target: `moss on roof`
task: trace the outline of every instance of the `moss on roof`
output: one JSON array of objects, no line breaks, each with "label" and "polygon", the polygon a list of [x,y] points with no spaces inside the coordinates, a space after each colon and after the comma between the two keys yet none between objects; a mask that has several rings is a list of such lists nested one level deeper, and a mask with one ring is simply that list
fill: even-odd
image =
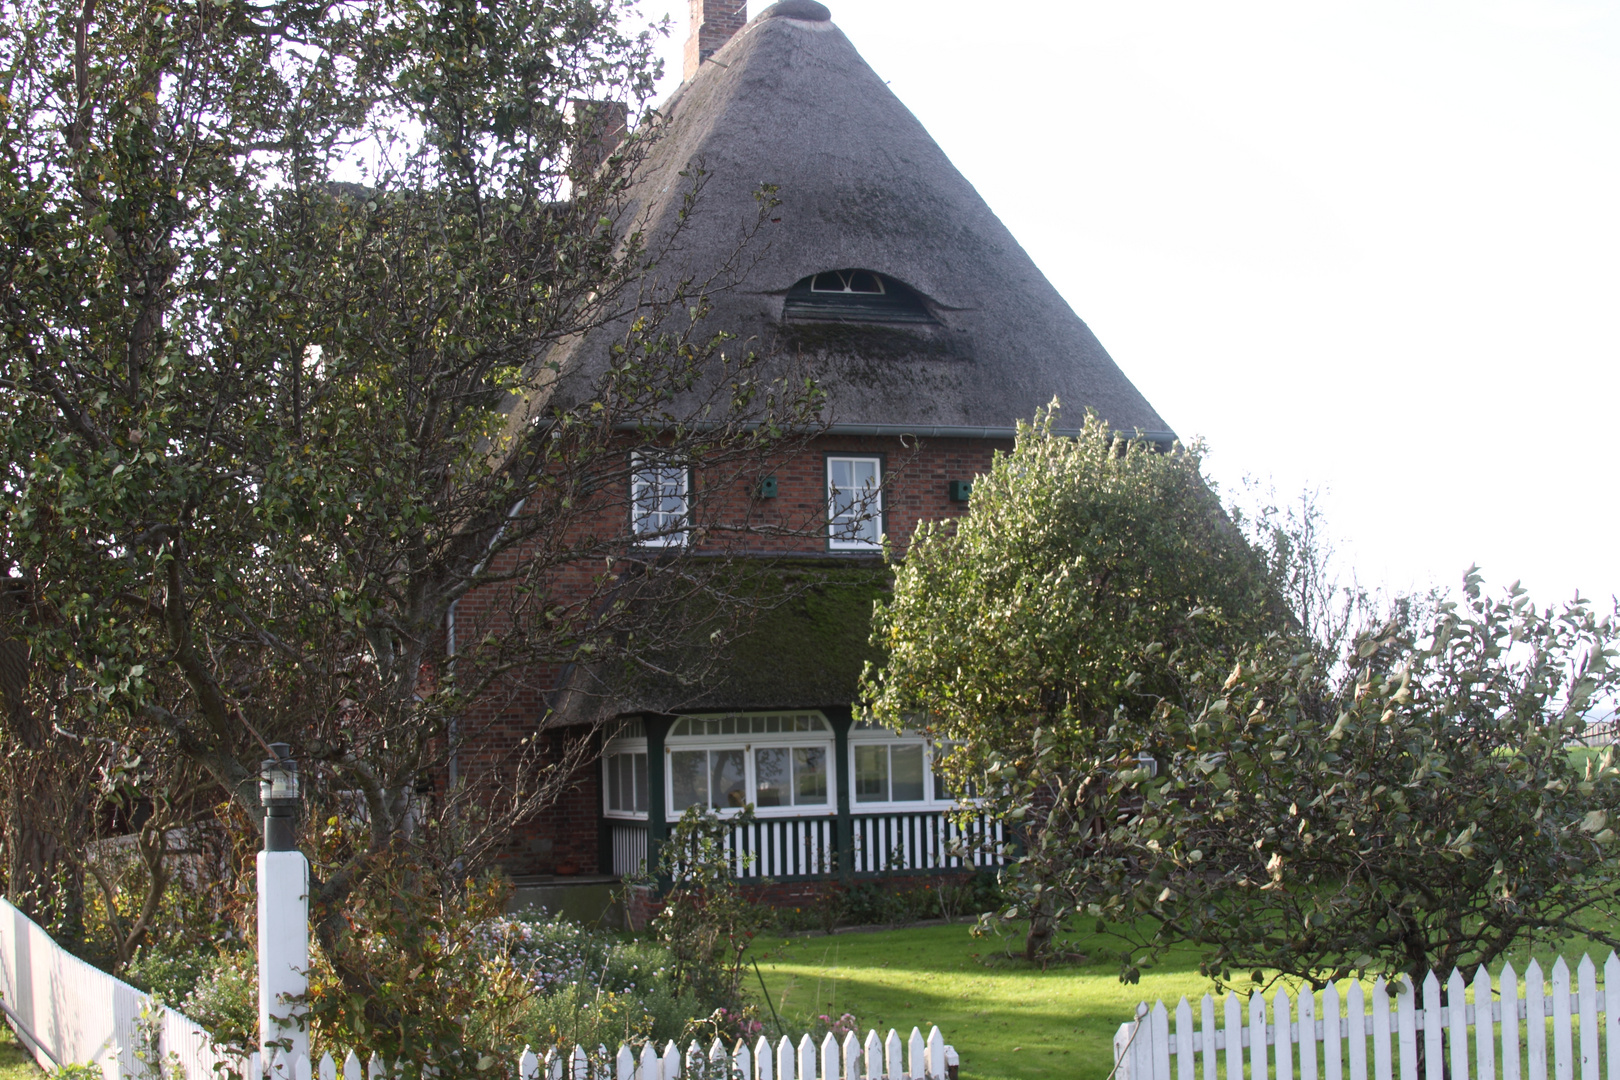
[{"label": "moss on roof", "polygon": [[[644,665],[620,665],[616,671],[577,671],[572,696],[566,691],[559,697],[557,721],[568,723],[642,712],[672,713],[697,709],[760,709],[837,707],[853,703],[864,664],[880,655],[868,642],[874,603],[889,596],[893,580],[888,568],[875,560],[802,559],[729,567],[717,575],[704,612],[689,600],[680,640]],[[747,597],[747,612],[723,611],[718,596]],[[711,635],[720,628],[727,638],[717,657]],[[585,689],[586,682],[603,690],[593,694]]]}]

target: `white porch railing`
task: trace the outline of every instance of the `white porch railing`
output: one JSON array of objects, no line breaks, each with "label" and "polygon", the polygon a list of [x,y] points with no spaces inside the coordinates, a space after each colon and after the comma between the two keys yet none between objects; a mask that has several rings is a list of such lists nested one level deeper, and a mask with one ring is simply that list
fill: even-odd
[{"label": "white porch railing", "polygon": [[857,814],[853,820],[854,853],[853,868],[856,873],[880,873],[896,870],[908,871],[997,867],[1001,865],[1000,852],[1005,839],[1002,823],[985,814],[973,819],[965,830],[949,814],[938,811]]},{"label": "white porch railing", "polygon": [[[783,1036],[774,1047],[762,1036],[751,1048],[741,1043],[729,1051],[716,1039],[706,1051],[694,1041],[683,1054],[674,1042],[668,1042],[661,1053],[648,1043],[638,1052],[624,1044],[612,1056],[602,1047],[594,1055],[577,1046],[568,1054],[550,1050],[543,1058],[526,1048],[518,1061],[517,1080],[803,1080],[956,1080],[958,1061],[954,1049],[944,1044],[939,1028],[933,1026],[926,1040],[916,1027],[906,1042],[892,1028],[885,1040],[871,1030],[862,1041],[851,1031],[841,1042],[829,1033],[818,1046],[805,1034],[796,1046]],[[284,1080],[387,1080],[399,1074],[374,1054],[365,1066],[351,1050],[340,1067],[329,1052],[314,1065],[304,1056],[290,1063],[277,1056],[267,1069],[254,1053],[248,1076]]]},{"label": "white porch railing", "polygon": [[1397,1064],[1401,1080],[1548,1080],[1549,1038],[1553,1080],[1573,1080],[1578,1065],[1581,1080],[1620,1080],[1620,960],[1612,951],[1604,966],[1601,992],[1591,957],[1582,957],[1574,990],[1563,958],[1553,964],[1549,991],[1540,964],[1532,960],[1521,983],[1511,964],[1504,965],[1497,987],[1482,967],[1472,982],[1473,1002],[1460,972],[1453,971],[1444,987],[1431,971],[1416,995],[1406,977],[1393,987],[1380,978],[1367,996],[1358,982],[1330,985],[1321,994],[1320,1016],[1314,996],[1305,992],[1295,1002],[1285,989],[1275,992],[1269,1012],[1264,997],[1227,995],[1220,1010],[1210,995],[1202,997],[1197,1015],[1184,997],[1174,1009],[1174,1026],[1163,1002],[1138,1005],[1137,1020],[1121,1025],[1113,1043],[1118,1080],[1198,1080],[1268,1080],[1347,1080],[1395,1080]]},{"label": "white porch railing", "polygon": [[207,1032],[171,1007],[152,1017],[158,1036],[155,1046],[145,1047],[140,1028],[142,1009],[151,1005],[147,995],[70,954],[58,946],[45,931],[8,902],[0,898],[0,1007],[21,1041],[42,1065],[97,1064],[108,1080],[147,1075],[148,1063],[137,1060],[136,1051],[144,1048],[165,1077],[176,1062],[187,1080],[215,1080],[221,1057],[213,1052]]}]

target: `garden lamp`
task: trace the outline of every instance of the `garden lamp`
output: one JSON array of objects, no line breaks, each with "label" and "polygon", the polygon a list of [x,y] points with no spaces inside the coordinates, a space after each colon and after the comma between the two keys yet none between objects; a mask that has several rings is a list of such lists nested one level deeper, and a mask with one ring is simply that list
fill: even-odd
[{"label": "garden lamp", "polygon": [[264,851],[294,851],[293,822],[299,799],[298,769],[288,744],[278,742],[269,745],[269,750],[277,756],[262,760],[260,774],[260,795],[265,814],[264,829]]}]

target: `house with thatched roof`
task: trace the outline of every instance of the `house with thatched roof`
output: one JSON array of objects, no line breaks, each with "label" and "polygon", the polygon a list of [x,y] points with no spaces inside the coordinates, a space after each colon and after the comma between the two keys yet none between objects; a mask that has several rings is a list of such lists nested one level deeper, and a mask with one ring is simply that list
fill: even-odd
[{"label": "house with thatched roof", "polygon": [[[514,871],[633,874],[656,852],[672,821],[693,804],[727,812],[751,804],[757,820],[734,844],[753,859],[744,874],[780,882],[813,881],[829,876],[962,870],[963,858],[951,854],[950,797],[935,780],[926,739],[864,726],[852,710],[862,666],[874,656],[868,641],[871,606],[889,586],[881,555],[884,536],[901,551],[916,524],[965,512],[973,478],[1012,443],[1015,426],[1058,397],[1074,428],[1090,409],[1122,431],[1168,442],[1174,435],[971,185],[815,0],[781,0],[743,25],[743,0],[694,0],[685,81],[661,110],[668,123],[636,179],[630,200],[650,234],[682,227],[659,272],[702,279],[736,255],[739,237],[758,216],[761,184],[776,195],[737,284],[712,294],[711,323],[766,352],[802,364],[827,392],[826,423],[757,485],[759,505],[809,526],[783,530],[757,588],[782,595],[730,649],[722,678],[691,682],[578,671],[564,676],[548,706],[563,722],[590,723],[605,732],[599,762],[566,807],[540,826],[550,844],[513,863]],[[652,526],[682,518],[694,488],[693,466],[649,460],[632,503]],[[587,335],[567,345],[548,393],[565,400],[571,384],[587,387],[608,355],[604,343]],[[704,177],[700,201],[684,197],[696,172]]]}]

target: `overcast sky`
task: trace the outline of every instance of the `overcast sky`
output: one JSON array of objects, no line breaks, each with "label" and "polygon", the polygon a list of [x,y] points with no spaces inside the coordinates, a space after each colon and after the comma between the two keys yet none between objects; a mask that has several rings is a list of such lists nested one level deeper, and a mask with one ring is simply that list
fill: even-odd
[{"label": "overcast sky", "polygon": [[[1281,492],[1325,488],[1331,527],[1364,582],[1398,589],[1455,583],[1473,561],[1498,585],[1520,577],[1539,601],[1620,594],[1613,432],[1620,387],[1620,3],[1513,0],[1278,2],[829,0],[834,20],[938,142],[1177,433],[1208,441],[1210,474],[1228,489],[1248,474],[1271,480]],[[687,3],[648,0],[646,14],[671,11],[670,88],[678,82]]]}]

